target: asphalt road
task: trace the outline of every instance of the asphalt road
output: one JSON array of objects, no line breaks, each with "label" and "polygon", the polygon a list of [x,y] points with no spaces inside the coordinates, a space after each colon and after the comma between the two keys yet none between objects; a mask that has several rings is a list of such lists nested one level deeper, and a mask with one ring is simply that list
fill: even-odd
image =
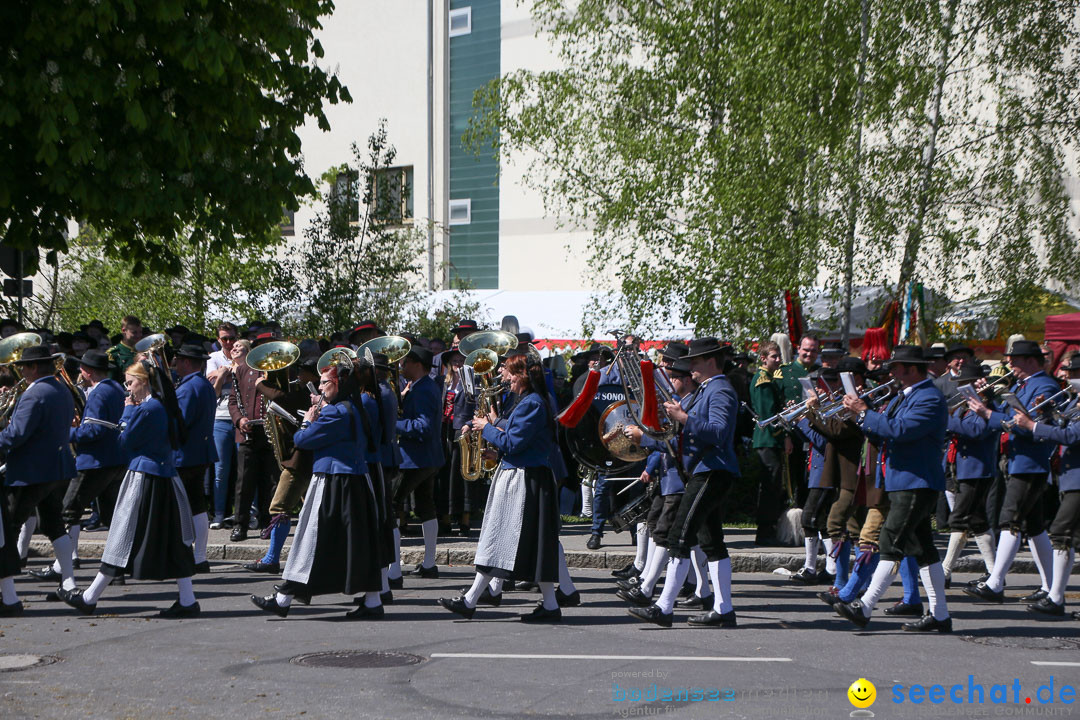
[{"label": "asphalt road", "polygon": [[[20,579],[19,590],[28,607],[24,617],[0,621],[0,664],[17,664],[16,653],[57,658],[56,663],[0,673],[0,717],[348,717],[399,718],[546,716],[592,718],[674,715],[685,718],[846,717],[854,709],[847,697],[848,685],[863,676],[876,685],[878,697],[871,709],[878,718],[1080,714],[1080,706],[1060,702],[1063,685],[1080,686],[1080,621],[1038,622],[1016,601],[1000,606],[977,604],[954,587],[948,595],[957,631],[952,635],[917,636],[900,630],[900,621],[877,616],[865,631],[855,631],[814,597],[817,589],[793,587],[781,576],[763,573],[735,574],[737,630],[696,629],[684,625],[689,611],[677,610],[676,627],[664,630],[629,618],[606,570],[574,570],[584,605],[565,610],[562,625],[530,626],[516,619],[534,606],[535,593],[507,593],[500,609],[481,608],[472,621],[458,619],[436,605],[436,598],[453,594],[471,581],[471,567],[442,567],[439,580],[407,580],[384,620],[356,623],[343,619],[352,602],[343,596],[317,598],[311,607],[295,605],[287,620],[261,613],[248,602],[249,594],[269,592],[274,578],[246,574],[234,563],[214,562],[211,574],[197,576],[195,590],[204,611],[198,620],[166,621],[153,616],[176,598],[173,584],[136,582],[107,590],[94,617],[79,617],[64,605],[43,601],[47,586]],[[296,663],[299,656],[337,651],[392,654],[357,657],[361,660],[414,661],[397,667],[320,667]],[[946,698],[940,705],[919,697],[914,685],[930,686],[941,683]],[[1015,597],[1035,582],[1034,576],[1014,576],[1007,591]],[[1056,703],[1041,705],[1036,691],[1053,677]],[[982,686],[984,704],[968,704],[969,696],[969,684]],[[1005,685],[1006,704],[992,704],[993,685]],[[91,580],[94,566],[77,571],[81,588]],[[665,689],[686,693],[685,700],[663,700]],[[898,582],[880,606],[890,605],[900,594]],[[964,686],[954,692],[964,703],[953,704],[947,696],[953,684]],[[896,704],[895,684],[900,684],[904,703]],[[1079,607],[1075,593],[1067,601]]]}]

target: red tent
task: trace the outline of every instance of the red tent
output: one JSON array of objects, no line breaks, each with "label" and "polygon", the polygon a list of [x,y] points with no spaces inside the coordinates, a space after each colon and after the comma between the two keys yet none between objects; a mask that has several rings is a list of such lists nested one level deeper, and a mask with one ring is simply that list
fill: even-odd
[{"label": "red tent", "polygon": [[1080,312],[1060,315],[1048,315],[1045,320],[1045,342],[1054,354],[1054,368],[1058,364],[1065,353],[1073,350],[1080,349]]}]

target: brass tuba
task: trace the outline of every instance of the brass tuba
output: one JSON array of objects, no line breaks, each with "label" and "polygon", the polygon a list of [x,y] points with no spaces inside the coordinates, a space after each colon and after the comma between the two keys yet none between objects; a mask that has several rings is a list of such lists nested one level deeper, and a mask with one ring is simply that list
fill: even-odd
[{"label": "brass tuba", "polygon": [[[476,390],[477,399],[476,416],[486,416],[495,406],[497,397],[501,389],[498,384],[493,386],[490,381],[493,375],[500,356],[517,347],[517,337],[504,331],[485,331],[470,334],[459,343],[458,350],[466,355],[465,362],[481,380],[481,387]],[[463,431],[458,441],[460,452],[460,470],[464,481],[475,481],[485,474],[492,473],[497,466],[497,461],[484,458],[484,451],[490,447],[477,432]]]},{"label": "brass tuba", "polygon": [[28,385],[26,381],[13,363],[19,360],[24,350],[32,346],[40,345],[42,340],[39,334],[28,332],[13,335],[0,342],[0,365],[10,366],[12,373],[17,380],[15,385],[0,392],[0,429],[6,427],[9,423],[16,404]]},{"label": "brass tuba", "polygon": [[[289,382],[287,368],[294,364],[300,358],[300,349],[294,344],[283,341],[276,341],[262,344],[250,350],[244,360],[251,369],[267,373],[267,382],[276,386],[279,391],[287,392]],[[291,454],[291,447],[286,447],[289,436],[286,429],[282,425],[283,420],[274,413],[266,412],[267,398],[263,395],[265,431],[280,470],[287,455]]]}]

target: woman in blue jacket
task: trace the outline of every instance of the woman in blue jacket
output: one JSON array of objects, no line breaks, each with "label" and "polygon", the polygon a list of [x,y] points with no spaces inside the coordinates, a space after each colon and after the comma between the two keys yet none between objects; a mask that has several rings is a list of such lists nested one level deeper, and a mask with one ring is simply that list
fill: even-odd
[{"label": "woman in blue jacket", "polygon": [[533,612],[520,617],[525,622],[560,621],[562,616],[554,592],[558,577],[558,528],[559,520],[556,483],[549,463],[555,441],[553,414],[547,401],[545,380],[539,358],[527,354],[507,358],[501,369],[502,380],[510,382],[510,389],[519,399],[502,428],[494,425],[494,416],[478,417],[471,422],[471,431],[476,431],[501,454],[501,462],[490,488],[475,559],[477,572],[473,585],[463,596],[438,600],[444,608],[468,618],[473,616],[477,603],[493,577],[538,583],[544,599]]},{"label": "woman in blue jacket", "polygon": [[250,596],[256,606],[282,617],[287,615],[294,596],[306,603],[314,595],[337,593],[352,595],[364,592],[364,603],[346,616],[352,619],[374,619],[383,617],[384,611],[380,601],[379,518],[372,481],[366,459],[375,443],[375,429],[363,408],[357,370],[351,362],[342,362],[323,369],[319,387],[322,396],[315,396],[300,428],[294,435],[295,448],[313,451],[313,472],[283,576],[284,582],[276,586],[276,593],[264,597]]},{"label": "woman in blue jacket", "polygon": [[194,535],[188,498],[174,467],[175,448],[183,444],[179,411],[173,395],[159,396],[158,389],[172,386],[172,380],[146,360],[138,360],[125,370],[125,383],[128,393],[121,421],[120,445],[129,460],[127,472],[121,486],[98,574],[87,590],[58,590],[59,598],[85,615],[93,613],[99,597],[116,576],[125,573],[136,579],[147,580],[176,579],[179,591],[178,601],[158,615],[167,618],[191,618],[199,615],[200,607],[194,596],[191,579],[195,569],[192,546]]}]

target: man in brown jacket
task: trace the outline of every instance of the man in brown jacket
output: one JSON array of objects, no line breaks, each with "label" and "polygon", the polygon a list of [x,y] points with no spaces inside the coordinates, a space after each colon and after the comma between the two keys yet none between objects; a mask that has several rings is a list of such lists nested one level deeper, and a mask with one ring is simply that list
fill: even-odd
[{"label": "man in brown jacket", "polygon": [[[275,458],[265,432],[265,402],[255,386],[262,378],[262,374],[243,363],[233,373],[233,391],[229,399],[229,412],[236,431],[237,453],[238,458],[236,492],[234,505],[236,522],[230,537],[233,542],[246,541],[250,515],[251,504],[257,493],[259,527],[266,527],[269,523],[269,507],[278,470]],[[274,333],[269,332],[258,335],[253,346],[274,340]]]}]

